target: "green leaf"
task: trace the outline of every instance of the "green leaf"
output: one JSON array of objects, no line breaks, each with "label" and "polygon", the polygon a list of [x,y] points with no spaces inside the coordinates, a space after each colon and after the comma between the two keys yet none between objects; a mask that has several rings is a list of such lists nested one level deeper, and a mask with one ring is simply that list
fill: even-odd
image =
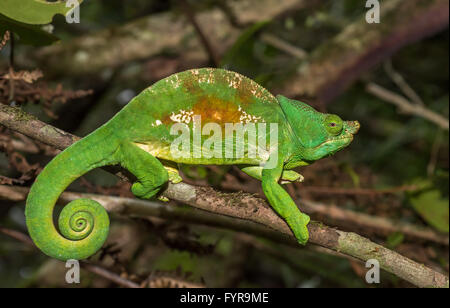
[{"label": "green leaf", "polygon": [[390,234],[387,239],[387,247],[391,249],[394,249],[404,241],[404,234],[400,232],[395,232],[391,234]]},{"label": "green leaf", "polygon": [[7,17],[0,14],[0,35],[3,35],[4,32],[8,30],[14,33],[19,36],[21,43],[36,46],[45,46],[53,43],[59,40],[57,37],[43,30],[41,25],[32,25],[19,22],[11,19]]},{"label": "green leaf", "polygon": [[[49,2],[42,0],[20,0],[20,5],[18,0],[0,0],[0,13],[10,18],[23,23],[32,24],[50,24],[55,14],[61,14],[65,16],[69,11],[73,9],[72,7],[66,7],[66,1]],[[77,0],[81,4],[82,0]]]},{"label": "green leaf", "polygon": [[[270,23],[270,21],[262,21],[256,23],[244,30],[230,49],[224,55],[220,64],[220,68],[232,69],[238,59],[244,58],[244,62],[247,62],[246,58],[252,58],[253,56],[251,51],[253,49],[251,45],[255,35],[264,27]],[[246,54],[247,57],[242,56]],[[235,66],[240,66],[239,64]]]},{"label": "green leaf", "polygon": [[431,184],[428,189],[421,192],[417,194],[410,196],[410,201],[413,207],[418,214],[429,224],[437,230],[444,233],[449,233],[449,198],[443,198],[440,191]]}]

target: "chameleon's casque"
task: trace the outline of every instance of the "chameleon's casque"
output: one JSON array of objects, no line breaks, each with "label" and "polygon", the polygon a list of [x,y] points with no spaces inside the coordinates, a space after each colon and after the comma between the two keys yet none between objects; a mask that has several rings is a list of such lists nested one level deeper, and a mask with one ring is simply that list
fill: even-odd
[{"label": "chameleon's casque", "polygon": [[[102,206],[95,201],[87,199],[74,200],[64,207],[59,217],[59,232],[53,224],[53,209],[58,198],[70,183],[92,169],[103,166],[119,164],[136,176],[137,182],[133,184],[132,191],[138,198],[153,198],[168,181],[177,182],[181,181],[176,168],[178,163],[189,164],[219,165],[230,164],[236,165],[244,172],[262,181],[262,188],[270,204],[280,216],[284,218],[301,244],[307,243],[309,217],[301,212],[280,184],[303,180],[302,176],[291,169],[333,154],[350,144],[359,128],[358,122],[342,121],[338,116],[320,113],[306,104],[280,96],[275,97],[255,82],[237,73],[219,69],[196,69],[173,75],[156,83],[142,92],[108,122],[55,157],[38,176],[29,193],[26,208],[26,222],[32,239],[41,250],[48,255],[61,260],[87,258],[96,252],[103,244],[107,237],[109,226],[108,215]],[[181,155],[174,155],[173,146],[179,136],[171,129],[182,124],[189,137],[187,147],[181,147]],[[226,133],[230,124],[235,125],[264,127],[268,129],[255,130],[253,140],[248,132],[244,137],[233,133],[230,140]],[[211,149],[210,132],[218,134],[221,147],[213,156],[199,155]],[[233,150],[243,149],[242,155],[227,156],[227,148]],[[212,123],[216,130],[205,130],[208,123]],[[255,157],[255,147],[261,150]],[[251,144],[254,139],[258,141],[256,145]]]}]

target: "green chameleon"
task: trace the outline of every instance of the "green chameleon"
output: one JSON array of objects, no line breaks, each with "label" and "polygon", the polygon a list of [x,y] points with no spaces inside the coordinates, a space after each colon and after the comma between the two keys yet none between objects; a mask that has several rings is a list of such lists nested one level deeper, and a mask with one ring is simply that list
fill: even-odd
[{"label": "green chameleon", "polygon": [[[87,258],[100,249],[108,235],[109,223],[108,215],[100,204],[90,199],[79,199],[71,202],[64,207],[59,217],[59,233],[53,223],[53,211],[56,201],[69,184],[92,169],[107,165],[120,165],[132,173],[137,179],[131,189],[135,196],[146,199],[155,197],[168,181],[175,183],[182,181],[177,168],[178,164],[223,165],[236,165],[244,172],[262,181],[262,188],[271,206],[288,223],[299,243],[305,245],[309,237],[307,226],[311,218],[301,212],[281,184],[303,180],[302,176],[291,169],[308,164],[335,153],[350,144],[359,128],[358,121],[344,121],[335,115],[321,113],[304,103],[281,96],[275,97],[255,82],[239,74],[221,69],[204,68],[187,71],[175,74],[156,83],[134,98],[108,122],[55,157],[38,176],[28,195],[25,213],[28,230],[35,244],[47,255],[62,260]],[[238,135],[243,126],[245,135]]]}]

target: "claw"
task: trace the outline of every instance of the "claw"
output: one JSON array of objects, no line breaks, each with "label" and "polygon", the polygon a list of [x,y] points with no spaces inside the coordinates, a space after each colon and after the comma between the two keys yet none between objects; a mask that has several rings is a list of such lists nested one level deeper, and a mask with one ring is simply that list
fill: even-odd
[{"label": "claw", "polygon": [[163,196],[159,196],[158,199],[160,201],[165,202],[169,202],[170,201],[167,197]]}]

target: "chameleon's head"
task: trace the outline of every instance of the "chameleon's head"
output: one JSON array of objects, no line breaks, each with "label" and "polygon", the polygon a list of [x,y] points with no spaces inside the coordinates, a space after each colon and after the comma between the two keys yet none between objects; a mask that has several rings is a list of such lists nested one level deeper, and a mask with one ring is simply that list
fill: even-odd
[{"label": "chameleon's head", "polygon": [[298,151],[301,160],[310,161],[314,161],[333,154],[349,145],[352,142],[354,134],[358,132],[360,125],[357,121],[343,121],[338,115],[320,113],[308,105],[299,101],[289,99],[283,96],[278,96],[277,98],[296,137],[301,148]]}]

